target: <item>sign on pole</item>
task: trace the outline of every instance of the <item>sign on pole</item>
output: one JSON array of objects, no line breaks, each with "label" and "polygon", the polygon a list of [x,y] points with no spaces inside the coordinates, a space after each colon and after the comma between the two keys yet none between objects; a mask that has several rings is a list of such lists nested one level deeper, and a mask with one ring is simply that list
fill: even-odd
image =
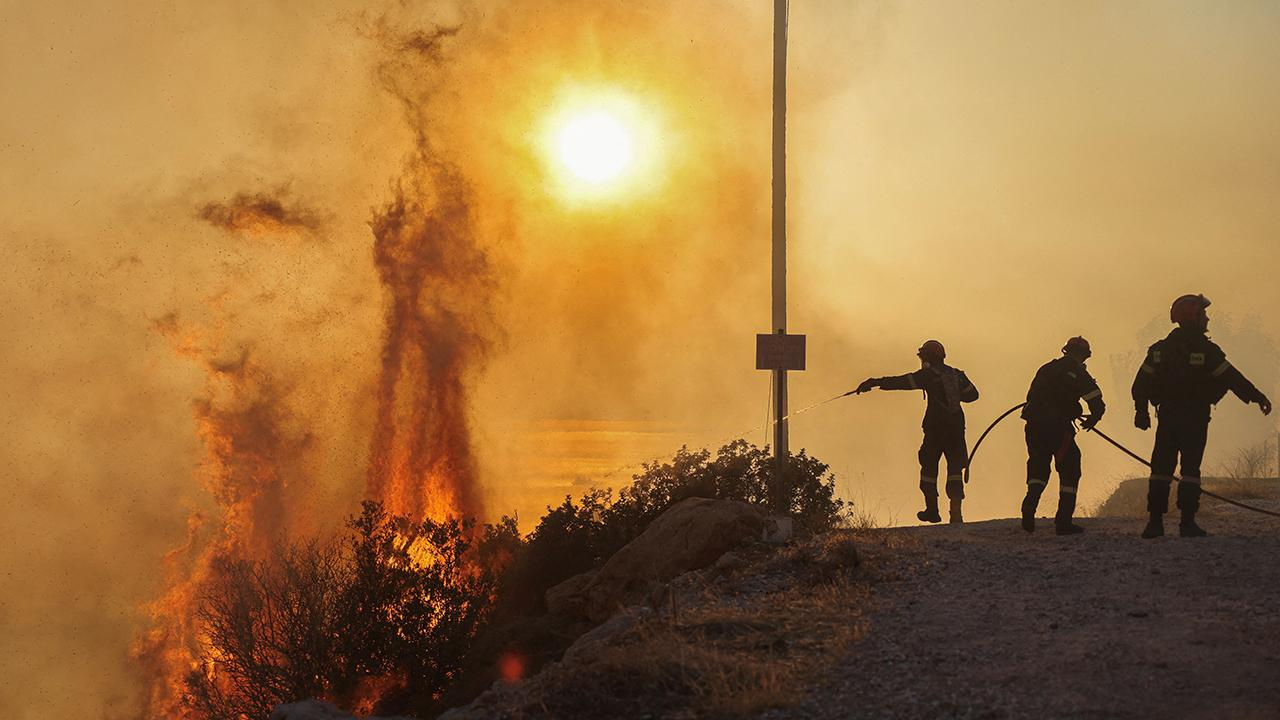
[{"label": "sign on pole", "polygon": [[776,333],[778,334],[757,334],[756,353],[756,370],[789,370],[802,371],[806,369],[806,335],[794,334]]}]

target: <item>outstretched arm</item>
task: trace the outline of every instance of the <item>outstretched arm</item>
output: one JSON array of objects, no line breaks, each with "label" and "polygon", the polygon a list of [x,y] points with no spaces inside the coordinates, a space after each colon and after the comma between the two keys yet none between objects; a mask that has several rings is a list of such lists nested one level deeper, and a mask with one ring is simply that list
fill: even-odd
[{"label": "outstretched arm", "polygon": [[885,377],[876,379],[877,385],[881,390],[917,390],[921,389],[921,385],[918,380],[917,376],[920,370],[912,373],[896,376]]},{"label": "outstretched arm", "polygon": [[1241,400],[1246,403],[1258,403],[1264,415],[1270,415],[1271,405],[1267,396],[1263,393],[1223,356],[1220,362],[1211,373],[1217,378]]}]

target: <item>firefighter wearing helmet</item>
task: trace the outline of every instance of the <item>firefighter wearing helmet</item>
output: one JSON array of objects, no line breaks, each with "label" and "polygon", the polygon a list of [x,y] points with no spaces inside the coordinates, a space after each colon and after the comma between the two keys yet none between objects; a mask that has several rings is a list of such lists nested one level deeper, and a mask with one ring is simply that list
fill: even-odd
[{"label": "firefighter wearing helmet", "polygon": [[1041,366],[1032,381],[1021,416],[1026,421],[1025,432],[1028,453],[1027,468],[1027,491],[1021,507],[1021,527],[1028,532],[1034,532],[1036,510],[1049,478],[1051,460],[1059,475],[1059,497],[1054,529],[1058,535],[1080,534],[1084,529],[1073,522],[1078,486],[1082,474],[1080,449],[1076,442],[1074,421],[1081,416],[1081,400],[1087,404],[1089,413],[1082,421],[1081,428],[1087,430],[1095,426],[1105,411],[1101,389],[1086,368],[1086,362],[1091,355],[1090,344],[1082,337],[1072,337],[1062,349],[1062,356]]},{"label": "firefighter wearing helmet", "polygon": [[1226,360],[1225,353],[1207,337],[1209,300],[1202,295],[1184,295],[1172,302],[1170,320],[1177,325],[1166,338],[1152,345],[1134,380],[1132,394],[1136,406],[1135,425],[1144,431],[1151,427],[1148,405],[1156,407],[1158,420],[1151,464],[1147,509],[1151,517],[1141,536],[1149,539],[1164,535],[1163,519],[1176,466],[1181,462],[1181,480],[1178,485],[1177,505],[1181,511],[1180,536],[1199,537],[1208,534],[1194,522],[1200,499],[1200,466],[1205,449],[1212,407],[1230,390],[1245,403],[1257,403],[1265,416],[1271,412],[1270,400]]},{"label": "firefighter wearing helmet", "polygon": [[946,491],[950,501],[950,523],[962,523],[962,501],[964,497],[963,472],[967,463],[964,414],[961,404],[978,399],[978,391],[962,371],[945,364],[945,349],[939,341],[929,339],[917,351],[922,369],[903,375],[868,379],[859,385],[856,392],[863,393],[875,388],[886,390],[923,390],[928,401],[923,422],[924,439],[918,454],[920,466],[920,489],[924,497],[925,509],[916,515],[920,520],[934,523],[941,522],[938,504],[938,476],[940,459],[945,455],[947,463]]}]

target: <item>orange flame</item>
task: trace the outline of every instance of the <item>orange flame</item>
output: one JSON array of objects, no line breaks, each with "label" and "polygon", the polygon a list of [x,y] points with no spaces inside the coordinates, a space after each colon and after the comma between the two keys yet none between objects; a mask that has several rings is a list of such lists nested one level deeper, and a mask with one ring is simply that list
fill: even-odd
[{"label": "orange flame", "polygon": [[[145,717],[186,717],[191,715],[183,700],[185,678],[201,667],[199,658],[211,655],[207,640],[200,635],[194,614],[216,559],[262,557],[273,547],[283,509],[281,464],[296,456],[298,449],[277,430],[278,392],[245,351],[235,361],[206,361],[208,372],[203,396],[194,403],[197,432],[206,449],[200,479],[219,508],[215,526],[197,511],[188,517],[188,542],[164,556],[165,591],[145,608],[152,627],[135,639],[131,652],[149,688],[142,700]],[[203,334],[180,329],[176,316],[168,316],[155,324],[172,341],[179,356],[195,356]]]},{"label": "orange flame", "polygon": [[367,484],[369,497],[383,499],[389,512],[415,519],[480,514],[482,510],[467,418],[468,376],[482,358],[488,343],[481,330],[488,320],[489,261],[472,233],[467,193],[462,179],[444,165],[420,158],[406,182],[429,184],[437,202],[429,209],[406,197],[404,187],[373,221],[375,262],[389,297],[377,400],[377,413]]}]

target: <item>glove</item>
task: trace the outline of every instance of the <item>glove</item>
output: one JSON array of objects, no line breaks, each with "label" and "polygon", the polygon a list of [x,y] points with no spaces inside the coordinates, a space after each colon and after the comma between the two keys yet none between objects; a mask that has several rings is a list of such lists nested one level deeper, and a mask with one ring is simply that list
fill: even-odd
[{"label": "glove", "polygon": [[1101,418],[1101,416],[1097,414],[1088,415],[1083,418],[1080,426],[1082,430],[1087,431],[1092,430],[1097,425]]},{"label": "glove", "polygon": [[1272,408],[1269,399],[1264,395],[1260,394],[1260,398],[1258,401],[1261,411],[1265,416],[1270,414]]},{"label": "glove", "polygon": [[1147,411],[1143,410],[1138,410],[1135,415],[1134,423],[1137,428],[1144,431],[1150,429],[1151,425],[1150,417]]},{"label": "glove", "polygon": [[858,395],[867,392],[872,389],[878,387],[878,380],[874,378],[869,378],[861,383],[855,391]]}]

